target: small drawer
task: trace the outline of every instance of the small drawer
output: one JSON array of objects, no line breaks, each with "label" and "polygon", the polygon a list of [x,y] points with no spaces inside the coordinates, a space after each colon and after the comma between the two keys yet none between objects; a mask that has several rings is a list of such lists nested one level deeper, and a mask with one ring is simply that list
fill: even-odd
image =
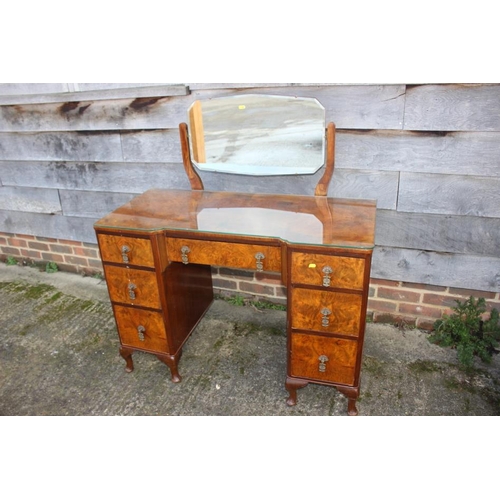
[{"label": "small drawer", "polygon": [[326,288],[340,288],[358,290],[362,290],[363,288],[365,265],[365,260],[361,258],[348,257],[310,253],[292,252],[291,261],[291,277],[293,283],[298,283],[325,287]]},{"label": "small drawer", "polygon": [[156,309],[161,309],[157,280],[155,272],[108,265],[104,267],[109,294],[112,302],[116,302],[138,306],[148,307]]},{"label": "small drawer", "polygon": [[146,239],[104,234],[98,234],[98,239],[101,257],[104,262],[110,262],[154,268],[154,259],[150,240]]},{"label": "small drawer", "polygon": [[292,301],[291,307],[293,312],[292,317],[292,328],[302,330],[311,330],[326,333],[333,333],[356,337],[359,335],[362,306],[362,296],[354,293],[331,292],[311,289],[293,288],[291,293]]},{"label": "small drawer", "polygon": [[188,263],[203,264],[236,268],[251,269],[257,271],[266,271],[281,272],[281,248],[262,245],[241,244],[233,243],[187,239],[167,238],[167,252],[169,261]]},{"label": "small drawer", "polygon": [[161,313],[137,309],[123,306],[113,305],[114,309],[116,321],[122,345],[153,351],[164,353],[169,353],[165,327]]},{"label": "small drawer", "polygon": [[329,382],[352,386],[355,382],[358,345],[356,341],[304,334],[292,334],[291,338],[290,367],[290,376]]}]

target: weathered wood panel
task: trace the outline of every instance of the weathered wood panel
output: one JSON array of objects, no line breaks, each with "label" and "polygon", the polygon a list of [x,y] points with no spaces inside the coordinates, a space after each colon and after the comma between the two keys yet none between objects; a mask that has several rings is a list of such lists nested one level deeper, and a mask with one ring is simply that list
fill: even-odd
[{"label": "weathered wood panel", "polygon": [[462,215],[470,215],[484,217],[500,217],[500,178],[431,174],[400,172],[400,186],[398,204],[398,211],[409,212]]},{"label": "weathered wood panel", "polygon": [[500,219],[492,218],[465,216],[456,216],[398,212],[391,210],[377,210],[376,244],[380,246],[417,249],[440,252],[482,255],[500,258]]},{"label": "weathered wood panel", "polygon": [[44,189],[24,187],[18,187],[2,186],[0,189],[0,210],[7,210],[42,213],[53,214],[61,213],[61,205],[57,189]]},{"label": "weathered wood panel", "polygon": [[62,209],[65,216],[88,217],[98,219],[106,215],[132,199],[137,195],[130,193],[115,193],[91,191],[76,191],[60,190],[60,196]]},{"label": "weathered wood panel", "polygon": [[186,96],[179,96],[174,99],[170,97],[155,97],[109,100],[90,100],[70,101],[61,103],[10,105],[0,106],[0,131],[36,132],[40,131],[113,130],[160,129],[177,129],[179,124],[187,121],[187,110],[195,98],[191,95]]},{"label": "weathered wood panel", "polygon": [[69,91],[68,83],[0,83],[0,96],[10,96],[29,95],[44,94],[65,93]]},{"label": "weathered wood panel", "polygon": [[410,132],[376,131],[364,132],[338,131],[336,143],[336,168],[352,168],[429,173],[443,173],[500,177],[500,132],[482,132],[472,133],[460,132],[443,134],[428,132]]},{"label": "weathered wood panel", "polygon": [[96,243],[95,232],[93,228],[93,224],[97,219],[93,218],[75,217],[68,217],[61,215],[53,215],[25,212],[0,210],[0,231],[9,233],[41,236],[51,238],[56,238],[87,242],[92,243]]},{"label": "weathered wood panel", "polygon": [[[138,97],[134,94],[127,99],[105,100],[92,101],[83,93],[79,94],[80,99],[66,100],[62,102],[46,104],[31,104],[0,106],[0,131],[101,130],[161,129],[178,127],[179,123],[187,121],[187,111],[192,102],[197,99],[208,99],[225,95],[241,95],[234,90],[221,89],[196,91],[189,95],[172,97],[158,96]],[[295,95],[301,97],[316,98],[325,108],[326,120],[335,122],[338,128],[369,129],[375,128],[392,129],[401,129],[404,109],[404,86],[338,86],[333,88],[321,87],[276,87],[251,89],[252,93],[279,95]]]},{"label": "weathered wood panel", "polygon": [[76,190],[88,190],[130,193],[141,193],[152,188],[163,188],[190,189],[190,185],[182,163],[133,163],[111,162],[65,162],[61,161],[47,162],[0,161],[0,179],[5,185]]},{"label": "weathered wood panel", "polygon": [[422,85],[407,88],[404,124],[404,128],[410,130],[467,131],[500,131],[500,84],[482,85]]},{"label": "weathered wood panel", "polygon": [[500,291],[500,258],[470,255],[440,253],[417,250],[380,247],[376,247],[372,264],[371,276],[375,278],[415,283],[419,283],[498,292]]},{"label": "weathered wood panel", "polygon": [[24,94],[7,94],[8,89],[3,93],[0,87],[0,105],[12,105],[16,104],[41,103],[57,102],[61,103],[68,102],[108,99],[122,99],[173,96],[178,95],[185,95],[189,92],[187,88],[184,84],[176,85],[159,86],[149,87],[133,87],[83,91],[70,91],[69,87],[74,88],[74,84],[47,84],[64,86],[60,90],[54,90],[58,87],[50,87],[54,92],[43,92],[37,93],[27,92]]},{"label": "weathered wood panel", "polygon": [[70,132],[42,132],[38,133],[0,133],[0,160],[41,160],[45,161],[52,160],[88,161],[122,161],[122,154],[120,134],[116,133]]},{"label": "weathered wood panel", "polygon": [[153,131],[145,131],[125,133],[121,133],[121,138],[124,161],[139,162],[182,162],[182,153],[180,143],[179,130],[163,130],[159,131],[155,130]]}]

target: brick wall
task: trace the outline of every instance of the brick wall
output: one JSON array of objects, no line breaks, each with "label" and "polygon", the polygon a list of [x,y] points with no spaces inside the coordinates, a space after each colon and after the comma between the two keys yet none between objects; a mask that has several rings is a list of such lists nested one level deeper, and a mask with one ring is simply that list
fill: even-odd
[{"label": "brick wall", "polygon": [[[370,281],[370,292],[368,306],[368,317],[371,322],[392,323],[400,326],[417,327],[426,330],[431,329],[434,322],[445,314],[450,313],[457,300],[464,300],[470,296],[485,298],[489,309],[494,307],[500,310],[500,293],[376,279]],[[0,260],[5,261],[9,256],[15,258],[20,265],[42,264],[41,269],[47,262],[55,262],[60,270],[92,276],[103,272],[97,245],[66,240],[5,233],[0,233]],[[266,301],[286,305],[286,288],[282,286],[279,273],[256,273],[239,269],[213,268],[213,280],[215,292],[226,297],[240,296],[244,299]]]}]

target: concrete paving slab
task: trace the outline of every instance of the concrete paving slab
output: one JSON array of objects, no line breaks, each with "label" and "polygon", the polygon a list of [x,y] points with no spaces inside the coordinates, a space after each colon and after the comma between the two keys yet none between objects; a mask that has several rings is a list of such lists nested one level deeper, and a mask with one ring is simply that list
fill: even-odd
[{"label": "concrete paving slab", "polygon": [[[286,319],[284,311],[258,310],[251,306],[236,306],[222,300],[216,300],[185,346],[179,367],[183,380],[178,385],[171,382],[168,368],[150,354],[134,353],[135,370],[129,374],[124,371],[125,363],[118,353],[119,342],[105,283],[98,279],[60,272],[49,274],[33,268],[0,264],[0,414],[13,416],[30,415],[152,415],[345,416],[347,408],[346,398],[333,388],[312,384],[298,391],[298,405],[290,408],[286,405],[287,393],[284,386],[286,371]],[[455,351],[438,347],[428,342],[426,332],[414,329],[401,330],[391,325],[367,324],[359,409],[360,416],[419,415],[498,415],[500,411],[500,362],[496,356],[490,366],[479,361],[471,372],[464,372],[458,365]]]}]

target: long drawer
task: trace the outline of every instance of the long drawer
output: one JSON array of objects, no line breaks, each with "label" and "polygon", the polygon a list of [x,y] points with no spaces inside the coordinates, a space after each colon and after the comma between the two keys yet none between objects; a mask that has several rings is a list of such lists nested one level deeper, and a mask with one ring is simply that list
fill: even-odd
[{"label": "long drawer", "polygon": [[365,259],[359,258],[310,253],[292,252],[291,257],[291,275],[292,283],[296,283],[320,286],[327,288],[338,288],[358,290],[362,290],[364,277],[365,263]]},{"label": "long drawer", "polygon": [[224,242],[189,239],[167,238],[167,252],[169,261],[200,264],[248,269],[259,271],[268,271],[279,272],[281,269],[281,247],[261,245],[229,243]]},{"label": "long drawer", "polygon": [[167,337],[162,315],[160,312],[137,309],[129,307],[113,305],[116,321],[121,341],[123,345],[151,351],[169,352]]},{"label": "long drawer", "polygon": [[104,266],[107,285],[111,301],[120,303],[157,309],[161,307],[156,275],[155,271],[149,271],[109,265]]},{"label": "long drawer", "polygon": [[362,307],[362,296],[356,293],[344,293],[295,287],[291,291],[291,307],[293,311],[291,325],[293,329],[310,330],[325,333],[332,333],[355,337],[359,336]]},{"label": "long drawer", "polygon": [[290,375],[295,377],[327,381],[352,386],[355,382],[358,343],[354,340],[333,338],[315,335],[295,333],[291,335],[290,362]]}]

